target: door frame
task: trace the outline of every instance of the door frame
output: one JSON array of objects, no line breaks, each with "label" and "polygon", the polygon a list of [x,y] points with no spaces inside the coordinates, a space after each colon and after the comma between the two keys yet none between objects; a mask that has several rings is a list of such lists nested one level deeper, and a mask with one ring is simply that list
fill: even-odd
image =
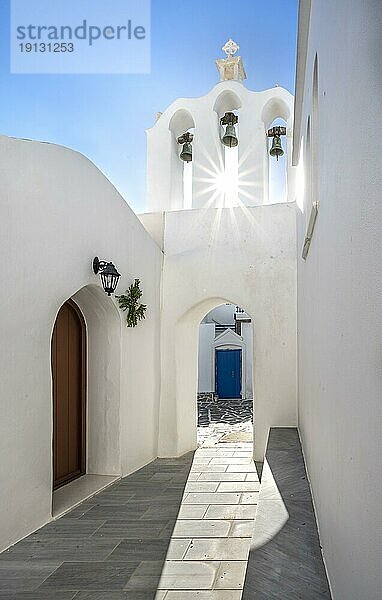
[{"label": "door frame", "polygon": [[222,340],[216,339],[213,346],[211,366],[212,376],[212,388],[216,393],[216,350],[235,350],[241,349],[241,399],[246,398],[246,391],[247,371],[246,364],[247,358],[246,345],[244,341],[240,343],[222,343]]},{"label": "door frame", "polygon": [[[214,387],[216,394],[218,387],[218,366],[217,353],[219,352],[236,351],[240,352],[240,369],[239,373],[240,391],[238,398],[242,399],[246,391],[243,392],[243,385],[245,385],[245,380],[243,372],[243,348],[239,346],[233,346],[229,347],[225,346],[217,346],[214,350],[214,366],[215,376]],[[223,401],[226,398],[222,398]]]},{"label": "door frame", "polygon": [[[71,309],[75,312],[79,320],[81,327],[81,426],[81,439],[80,446],[81,452],[80,473],[74,476],[67,477],[56,485],[54,481],[55,433],[54,402],[54,391],[52,386],[52,415],[53,419],[52,436],[52,489],[54,491],[86,474],[87,466],[87,330],[84,316],[78,305],[71,299],[67,299],[61,306],[57,313],[53,328],[54,330],[59,312],[64,305],[69,305]],[[52,347],[51,349],[51,363],[52,383],[53,385],[53,376]]]}]

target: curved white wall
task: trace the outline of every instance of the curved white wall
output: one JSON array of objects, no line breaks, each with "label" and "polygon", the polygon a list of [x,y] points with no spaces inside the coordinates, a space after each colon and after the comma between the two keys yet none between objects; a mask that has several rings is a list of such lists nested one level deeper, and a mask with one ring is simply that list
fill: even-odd
[{"label": "curved white wall", "polygon": [[[99,278],[92,273],[91,262],[95,255],[113,261],[122,275],[118,290],[122,293],[136,276],[141,279],[145,302],[148,306],[147,319],[133,331],[113,321],[110,335],[121,335],[120,351],[122,367],[119,390],[113,389],[116,365],[108,365],[109,372],[96,375],[105,381],[105,393],[120,397],[120,436],[119,453],[115,441],[114,459],[109,453],[110,463],[101,465],[97,459],[89,464],[92,472],[101,468],[111,472],[129,473],[157,456],[157,445],[160,375],[160,286],[162,254],[129,207],[110,183],[92,163],[76,152],[49,144],[0,137],[0,174],[2,239],[1,244],[2,272],[0,327],[2,340],[0,361],[1,383],[0,456],[0,547],[4,548],[47,522],[51,515],[52,465],[52,412],[50,355],[51,335],[56,315],[61,305],[80,290],[76,297],[86,316],[89,308],[82,304],[85,286],[100,285]],[[93,442],[101,446],[107,442],[100,430]],[[108,414],[111,431],[115,431],[116,414]],[[96,327],[93,331],[98,345],[104,334]],[[102,318],[102,313],[95,310],[92,318]],[[88,313],[88,325],[92,330],[92,323]]]}]

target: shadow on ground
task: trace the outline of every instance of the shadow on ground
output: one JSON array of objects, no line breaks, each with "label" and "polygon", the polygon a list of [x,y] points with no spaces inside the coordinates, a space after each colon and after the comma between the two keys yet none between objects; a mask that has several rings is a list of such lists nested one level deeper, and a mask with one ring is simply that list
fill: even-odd
[{"label": "shadow on ground", "polygon": [[318,532],[312,500],[297,429],[293,428],[271,428],[267,446],[255,527],[250,550],[242,600],[305,600],[330,600],[331,596],[322,557]]},{"label": "shadow on ground", "polygon": [[177,459],[158,459],[83,503],[61,518],[48,524],[0,555],[0,600],[6,600],[121,600],[154,600],[156,592],[193,458],[192,452]]}]

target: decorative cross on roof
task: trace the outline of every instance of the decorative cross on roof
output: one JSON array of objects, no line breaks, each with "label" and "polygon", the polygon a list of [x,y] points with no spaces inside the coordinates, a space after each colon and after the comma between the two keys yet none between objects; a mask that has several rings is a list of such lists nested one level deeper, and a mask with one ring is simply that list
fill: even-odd
[{"label": "decorative cross on roof", "polygon": [[223,52],[227,55],[227,58],[230,57],[234,56],[239,49],[240,49],[239,45],[235,43],[232,39],[229,39],[226,43],[222,48]]}]

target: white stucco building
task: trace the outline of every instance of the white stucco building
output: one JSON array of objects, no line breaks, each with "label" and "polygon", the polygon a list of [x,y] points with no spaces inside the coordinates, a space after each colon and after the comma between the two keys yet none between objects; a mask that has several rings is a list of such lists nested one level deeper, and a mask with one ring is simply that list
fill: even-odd
[{"label": "white stucco building", "polygon": [[[260,92],[246,89],[244,63],[234,54],[217,61],[220,80],[204,97],[175,99],[148,131],[148,212],[137,217],[103,174],[79,153],[51,144],[0,136],[0,174],[2,238],[1,338],[0,501],[0,551],[51,520],[58,472],[72,482],[81,474],[102,487],[101,479],[125,476],[158,457],[176,457],[196,448],[197,392],[216,392],[216,351],[240,350],[240,396],[254,400],[254,458],[261,462],[270,426],[299,427],[320,533],[324,560],[334,600],[379,600],[381,596],[381,346],[382,330],[381,277],[382,239],[380,158],[371,136],[381,121],[381,9],[378,0],[360,2],[300,0],[296,98],[280,86]],[[64,395],[56,367],[61,346],[78,356],[78,364],[65,363],[67,372],[74,371],[80,385],[81,411],[75,424],[76,461],[69,445],[65,458],[54,453],[59,439],[57,396]],[[91,268],[94,256],[113,262],[121,275],[117,293],[123,293],[136,277],[140,279],[148,317],[135,328],[128,328],[115,299],[106,295]],[[286,152],[285,162],[271,163],[267,130],[275,124],[287,128],[282,143]],[[223,146],[221,120],[228,113],[236,116],[237,147]],[[270,171],[285,168],[286,192],[275,198]],[[192,133],[192,161],[186,164],[180,158],[179,136]],[[235,328],[236,306],[246,315],[239,332]],[[227,327],[217,332],[215,321]]]}]

